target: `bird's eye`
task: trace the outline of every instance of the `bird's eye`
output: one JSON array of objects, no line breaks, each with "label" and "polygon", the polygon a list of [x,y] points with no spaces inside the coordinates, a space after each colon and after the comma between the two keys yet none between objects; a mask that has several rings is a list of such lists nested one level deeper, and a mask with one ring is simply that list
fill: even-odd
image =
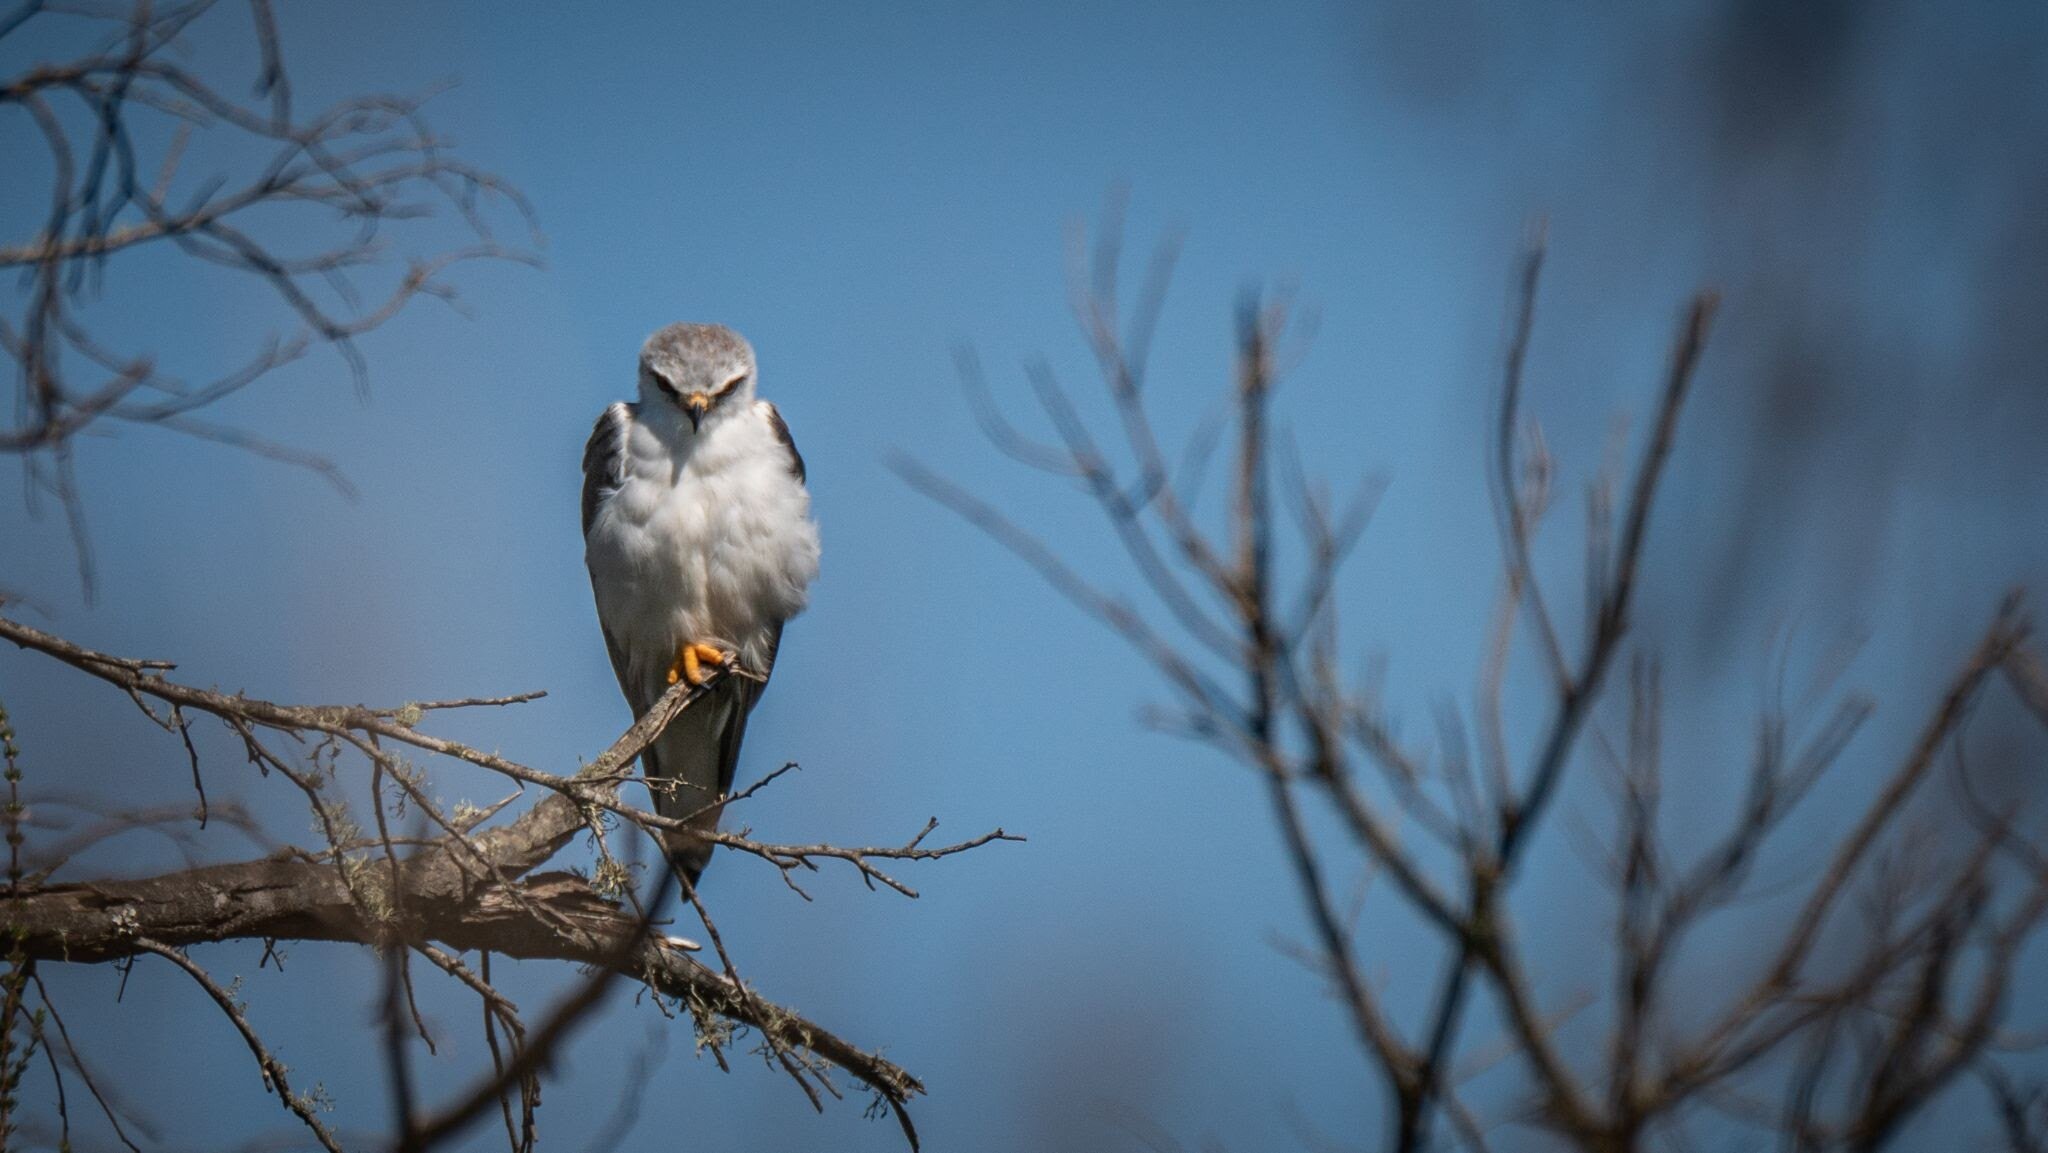
[{"label": "bird's eye", "polygon": [[730,394],[736,389],[738,385],[746,380],[748,374],[741,373],[727,382],[717,390],[717,396],[721,398]]}]

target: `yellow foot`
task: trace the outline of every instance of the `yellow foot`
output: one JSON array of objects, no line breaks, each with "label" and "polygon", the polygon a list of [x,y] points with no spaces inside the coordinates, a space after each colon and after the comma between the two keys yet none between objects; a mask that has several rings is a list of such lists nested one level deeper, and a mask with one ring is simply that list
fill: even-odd
[{"label": "yellow foot", "polygon": [[728,667],[736,660],[736,653],[706,644],[691,642],[682,645],[667,674],[667,683],[673,685],[679,680],[685,680],[693,686],[703,684],[712,669]]}]

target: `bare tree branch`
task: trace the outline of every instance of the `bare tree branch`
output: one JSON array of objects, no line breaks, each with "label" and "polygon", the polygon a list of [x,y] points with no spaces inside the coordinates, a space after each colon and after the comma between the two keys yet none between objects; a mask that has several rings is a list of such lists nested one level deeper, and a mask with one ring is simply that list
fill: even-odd
[{"label": "bare tree branch", "polygon": [[[0,317],[0,352],[15,364],[18,385],[13,419],[0,425],[0,452],[23,456],[31,486],[54,494],[71,528],[83,587],[91,598],[95,571],[74,470],[74,440],[110,422],[160,428],[308,469],[348,495],[352,490],[334,463],[316,454],[192,415],[299,359],[314,341],[335,349],[361,391],[367,387],[367,362],[357,342],[422,296],[457,303],[455,286],[443,275],[460,264],[490,259],[535,264],[540,241],[531,209],[515,186],[457,157],[426,123],[423,97],[359,96],[301,118],[293,104],[276,15],[267,0],[252,1],[258,109],[183,63],[180,49],[190,28],[218,7],[212,0],[137,1],[130,9],[84,20],[82,29],[112,25],[119,30],[74,59],[38,64],[0,82],[0,111],[19,108],[39,132],[45,155],[24,172],[48,171],[50,207],[33,233],[0,242],[0,268],[24,271],[19,305]],[[162,372],[153,353],[114,350],[127,342],[117,333],[97,333],[91,307],[116,260],[165,245],[263,284],[293,319],[295,334],[271,338],[246,363],[196,387]],[[192,138],[207,135],[206,154],[234,158],[209,177],[183,171]],[[529,229],[525,247],[498,241],[488,217],[508,211]],[[31,2],[0,19],[0,38],[14,33],[46,10]],[[454,242],[419,224],[437,212],[452,216],[468,240]],[[290,219],[299,252],[273,240]],[[158,151],[155,180],[142,179],[145,151]],[[413,228],[404,244],[390,242],[402,224]],[[363,308],[364,287],[383,298]]]},{"label": "bare tree branch", "polygon": [[[1528,1102],[1508,1118],[1588,1153],[1686,1147],[1703,1108],[1798,1150],[1877,1149],[1968,1070],[1995,1060],[2021,947],[2037,938],[2048,904],[2048,855],[2016,831],[2011,812],[1968,797],[1975,845],[1958,860],[1931,858],[1909,844],[1901,815],[1993,674],[2002,671],[2024,705],[2048,721],[2048,677],[2023,643],[2028,628],[2016,596],[2005,603],[1892,776],[1878,779],[1780,935],[1760,943],[1766,971],[1711,1010],[1668,988],[1681,948],[1710,921],[1756,895],[1751,879],[1767,841],[1850,746],[1872,706],[1850,695],[1805,733],[1780,709],[1762,717],[1745,789],[1730,823],[1685,860],[1670,846],[1663,807],[1665,699],[1655,658],[1637,652],[1628,697],[1628,738],[1617,747],[1594,722],[1628,638],[1656,503],[1718,301],[1701,292],[1684,311],[1634,473],[1624,489],[1611,462],[1588,488],[1585,644],[1570,653],[1535,573],[1533,535],[1550,505],[1555,465],[1523,411],[1543,252],[1540,239],[1523,258],[1488,463],[1504,548],[1501,595],[1486,633],[1475,697],[1476,772],[1456,709],[1440,712],[1441,748],[1433,753],[1404,745],[1380,707],[1377,683],[1354,689],[1339,672],[1335,576],[1363,520],[1338,514],[1272,429],[1271,402],[1286,301],[1252,299],[1239,308],[1232,502],[1217,533],[1199,527],[1178,502],[1145,411],[1143,336],[1121,334],[1115,298],[1121,243],[1114,214],[1088,257],[1077,243],[1069,280],[1075,315],[1117,410],[1120,440],[1098,437],[1045,369],[1027,376],[1060,437],[1057,445],[1028,441],[1003,419],[976,372],[971,396],[998,448],[1045,474],[1080,477],[1155,603],[1181,630],[1171,634],[993,507],[914,465],[898,464],[906,479],[1017,554],[1066,597],[1141,653],[1178,698],[1162,727],[1220,748],[1260,775],[1315,945],[1288,950],[1329,981],[1390,1107],[1387,1149],[1410,1153],[1438,1147],[1431,1122],[1443,1112],[1459,1145],[1484,1149],[1488,1127],[1457,1094],[1472,1069],[1513,1062]],[[1563,1031],[1592,998],[1550,1007],[1522,947],[1510,895],[1591,729],[1616,785],[1613,846],[1602,866],[1616,902],[1606,1045],[1588,1046]],[[1349,850],[1439,942],[1443,975],[1415,1027],[1367,981],[1357,928],[1332,899],[1325,878]],[[1518,623],[1529,626],[1550,694],[1538,742],[1523,765],[1509,749],[1504,701]],[[1475,988],[1498,1006],[1494,1057],[1461,1059],[1463,1023]],[[1269,476],[1277,451],[1301,538],[1283,550]],[[1166,244],[1141,299],[1139,331],[1149,335],[1177,239]],[[2007,1086],[2001,1099],[2009,1133],[2031,1133],[2026,1092]],[[1330,845],[1312,838],[1318,796],[1342,837]],[[1815,946],[1822,936],[1853,942],[1822,967]],[[1284,620],[1276,609],[1285,578],[1303,607]],[[1790,1086],[1782,1109],[1761,1103],[1772,1076]],[[1846,927],[1852,894],[1865,894],[1865,927]],[[1356,757],[1378,768],[1384,793],[1357,778]],[[1402,843],[1407,826],[1423,829],[1441,852]],[[1678,1028],[1674,1001],[1683,1001],[1705,1028]],[[1198,432],[1188,455],[1206,459],[1214,431]],[[1138,480],[1118,480],[1121,457]]]}]

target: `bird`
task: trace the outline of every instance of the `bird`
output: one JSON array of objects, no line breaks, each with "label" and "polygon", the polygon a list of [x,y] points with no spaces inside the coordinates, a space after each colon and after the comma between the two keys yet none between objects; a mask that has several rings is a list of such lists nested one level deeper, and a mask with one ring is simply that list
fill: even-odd
[{"label": "bird", "polygon": [[820,536],[811,512],[805,464],[777,407],[758,396],[753,346],[732,329],[719,324],[675,323],[653,332],[639,352],[637,401],[610,403],[596,422],[584,451],[581,513],[586,562],[601,630],[621,691],[637,719],[680,680],[703,685],[721,668],[729,673],[682,712],[639,758],[658,816],[688,821],[689,830],[660,830],[664,852],[694,892],[714,846],[696,833],[716,831],[749,720],[772,674],[787,621],[804,610],[820,561]]}]

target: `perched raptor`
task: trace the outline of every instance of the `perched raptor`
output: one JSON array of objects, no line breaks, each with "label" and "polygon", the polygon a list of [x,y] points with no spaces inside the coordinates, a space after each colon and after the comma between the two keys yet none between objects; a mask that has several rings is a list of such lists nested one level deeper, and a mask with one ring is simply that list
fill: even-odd
[{"label": "perched raptor", "polygon": [[[680,678],[699,684],[721,665],[737,665],[715,690],[685,710],[641,757],[657,813],[715,830],[721,813],[710,805],[729,792],[748,719],[772,672],[785,622],[804,608],[821,549],[810,513],[804,464],[776,407],[756,397],[756,361],[749,342],[724,326],[680,323],[660,329],[645,342],[639,359],[638,403],[614,403],[600,416],[584,451],[581,520],[598,616],[620,687],[638,717]],[[694,885],[709,859],[712,845],[683,833],[666,836],[666,851]]]}]

